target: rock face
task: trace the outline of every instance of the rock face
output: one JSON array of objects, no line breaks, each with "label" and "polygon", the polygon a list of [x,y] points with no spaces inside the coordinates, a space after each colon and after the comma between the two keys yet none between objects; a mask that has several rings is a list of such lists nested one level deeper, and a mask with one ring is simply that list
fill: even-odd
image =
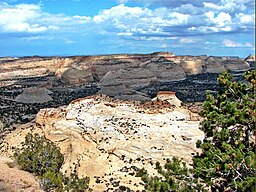
[{"label": "rock face", "polygon": [[0,80],[13,79],[17,79],[25,77],[34,77],[46,75],[52,72],[56,72],[55,71],[57,67],[56,64],[57,59],[55,58],[46,58],[34,57],[31,57],[27,58],[16,58],[12,60],[9,59],[0,61]]},{"label": "rock face", "polygon": [[248,56],[245,60],[245,61],[249,62],[247,61],[251,62],[255,62],[255,56],[254,56],[252,54],[248,55]]},{"label": "rock face", "polygon": [[239,58],[213,57],[211,56],[207,58],[205,62],[205,72],[208,73],[220,73],[224,71],[225,70],[236,71],[249,69],[250,67],[249,63]]},{"label": "rock face", "polygon": [[225,67],[226,70],[233,71],[238,71],[242,70],[243,71],[250,68],[250,67],[249,63],[239,58],[235,59],[229,60],[225,60],[223,63]]},{"label": "rock face", "polygon": [[176,92],[162,91],[161,91],[157,93],[157,97],[152,100],[166,101],[175,106],[176,107],[180,107],[182,103],[176,96]]},{"label": "rock face", "polygon": [[66,159],[61,171],[69,173],[71,168],[77,161],[81,165],[78,169],[79,175],[88,175],[91,179],[90,186],[96,191],[102,191],[108,188],[117,188],[122,185],[136,191],[144,188],[140,183],[140,178],[135,177],[134,173],[136,169],[144,167],[149,169],[150,173],[155,173],[150,163],[158,161],[163,163],[164,159],[176,156],[181,158],[188,163],[191,163],[192,153],[198,152],[195,146],[196,141],[203,139],[204,135],[198,128],[200,122],[194,120],[195,114],[184,108],[175,106],[165,101],[159,101],[143,103],[114,100],[104,96],[95,96],[74,101],[66,107],[43,109],[37,114],[36,121],[36,125],[24,125],[6,137],[2,150],[2,154],[10,156],[13,154],[12,146],[18,146],[24,140],[25,136],[28,132],[39,133],[44,135],[59,146]]},{"label": "rock face", "polygon": [[255,68],[256,65],[255,60],[256,62],[255,55],[250,54],[250,55],[244,60],[250,64],[250,66]]},{"label": "rock face", "polygon": [[204,73],[203,72],[204,61],[203,60],[199,60],[199,59],[197,60],[186,60],[181,62],[181,66],[186,73],[186,74],[193,75]]},{"label": "rock face", "polygon": [[[153,82],[158,82],[175,81],[184,80],[186,77],[186,75],[182,68],[175,63],[167,60],[163,58],[160,58],[155,61],[148,61],[142,62],[136,66],[131,67],[127,66],[128,67],[124,69],[120,69],[113,71],[109,71],[101,80],[99,86],[101,88],[100,93],[105,94],[122,99],[121,95],[129,100],[129,95],[133,95],[137,94],[141,97],[144,96],[135,92],[140,88],[148,85]],[[141,98],[142,100],[146,100],[146,96],[144,95],[145,99]]]},{"label": "rock face", "polygon": [[0,157],[0,191],[17,192],[33,191],[34,192],[44,192],[41,189],[40,185],[36,179],[33,175],[27,172],[18,169],[13,160],[6,157]]},{"label": "rock face", "polygon": [[64,83],[69,84],[84,84],[93,82],[93,77],[90,69],[84,69],[74,68],[70,68],[61,74],[61,79]]}]

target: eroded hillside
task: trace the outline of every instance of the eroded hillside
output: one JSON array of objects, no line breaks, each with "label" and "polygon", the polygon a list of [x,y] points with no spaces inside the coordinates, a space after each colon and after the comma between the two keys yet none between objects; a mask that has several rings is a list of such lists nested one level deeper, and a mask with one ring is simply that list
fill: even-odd
[{"label": "eroded hillside", "polygon": [[91,178],[90,187],[95,191],[103,191],[109,189],[112,191],[121,187],[125,187],[135,191],[144,189],[139,177],[134,177],[137,170],[144,167],[148,169],[152,175],[156,174],[153,168],[152,164],[158,161],[163,163],[166,159],[174,156],[179,157],[189,164],[192,159],[192,154],[199,152],[196,148],[195,144],[197,140],[202,140],[204,136],[203,132],[198,129],[199,119],[198,115],[183,107],[178,107],[167,101],[162,99],[167,97],[165,96],[150,102],[120,101],[104,96],[94,96],[81,99],[72,102],[66,107],[52,108],[42,109],[37,115],[35,123],[30,123],[20,126],[13,132],[7,136],[1,148],[1,155],[12,157],[14,147],[18,147],[25,137],[27,133],[39,133],[55,143],[60,147],[65,159],[62,169],[63,173],[68,173],[77,162],[80,166],[77,171],[80,176],[85,175]]},{"label": "eroded hillside", "polygon": [[[197,140],[203,139],[204,135],[199,129],[199,117],[185,106],[180,106],[180,101],[174,97],[166,100],[166,93],[173,95],[175,91],[179,99],[190,102],[203,101],[206,89],[214,93],[219,89],[216,79],[223,70],[228,70],[238,79],[242,79],[242,72],[255,66],[255,58],[249,57],[245,60],[233,57],[181,56],[176,56],[171,53],[153,53],[155,54],[137,55],[80,56],[74,57],[40,57],[0,58],[0,102],[1,156],[12,157],[14,148],[19,146],[29,132],[41,134],[58,145],[65,158],[65,162],[62,168],[63,173],[69,173],[76,162],[80,165],[78,172],[80,176],[85,175],[91,178],[90,186],[94,191],[115,190],[121,189],[144,190],[140,178],[135,177],[135,172],[140,168],[145,167],[152,175],[156,174],[151,165],[157,161],[162,162],[166,159],[174,156],[179,157],[189,164],[193,154],[199,152],[194,145]],[[16,181],[6,181],[7,171],[2,174],[0,179],[5,181],[6,185],[11,187]],[[160,91],[173,91],[171,92],[162,92],[161,99],[150,100]],[[31,176],[34,188],[38,188],[38,185]],[[198,112],[197,106],[191,105],[194,112]],[[3,162],[2,166],[9,170]],[[97,94],[98,96],[85,97]]]},{"label": "eroded hillside", "polygon": [[230,70],[239,79],[244,70],[246,70],[253,66],[253,57],[248,57],[246,61],[242,59],[234,57],[178,56],[168,52],[160,53],[144,54],[93,56],[55,57],[34,57],[12,58],[0,58],[0,119],[0,129],[2,135],[6,135],[20,124],[28,122],[34,119],[36,114],[40,109],[50,107],[57,107],[62,105],[66,105],[75,99],[99,93],[108,95],[114,98],[126,100],[142,100],[146,101],[156,96],[157,92],[162,90],[169,91],[176,91],[177,95],[182,101],[195,102],[204,100],[205,90],[216,92],[219,88],[216,80],[219,74],[224,70]]}]

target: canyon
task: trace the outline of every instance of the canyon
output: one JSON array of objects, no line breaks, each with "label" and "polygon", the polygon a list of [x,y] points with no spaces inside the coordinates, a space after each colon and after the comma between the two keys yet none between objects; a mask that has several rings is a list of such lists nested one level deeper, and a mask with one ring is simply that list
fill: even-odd
[{"label": "canyon", "polygon": [[[15,147],[19,147],[27,133],[37,133],[52,141],[59,147],[64,155],[64,164],[61,172],[69,174],[75,163],[79,163],[78,175],[90,177],[90,187],[95,191],[117,191],[122,189],[136,191],[143,191],[144,187],[140,179],[134,175],[138,169],[146,168],[152,176],[157,174],[152,165],[158,161],[162,163],[167,159],[175,156],[180,158],[189,165],[192,163],[192,156],[200,152],[196,147],[196,141],[204,139],[204,133],[199,129],[200,121],[199,112],[207,90],[214,94],[220,89],[216,80],[220,73],[227,69],[237,80],[243,80],[242,73],[255,67],[255,57],[251,55],[244,59],[236,57],[196,56],[177,56],[169,52],[157,52],[150,54],[130,54],[91,56],[51,57],[41,57],[37,56],[17,58],[13,57],[0,58],[0,132],[1,136],[0,145],[0,167],[4,167],[6,171],[1,175],[0,180],[7,182],[7,186],[13,189],[12,181],[6,175],[11,169],[21,176],[21,171],[10,165],[15,163],[11,159]],[[34,191],[40,191],[38,184],[32,175],[28,175],[30,185],[21,182],[21,188],[32,187]]]},{"label": "canyon", "polygon": [[41,57],[37,56],[16,58],[17,57],[6,57],[0,58],[0,120],[4,126],[14,130],[13,123],[24,123],[34,119],[36,114],[40,109],[50,107],[56,107],[69,104],[72,100],[95,94],[104,94],[117,99],[126,100],[133,100],[148,101],[155,97],[158,91],[172,91],[177,92],[176,96],[184,102],[202,102],[205,98],[205,91],[208,90],[214,93],[219,89],[216,79],[222,71],[227,70],[234,74],[236,79],[242,79],[242,75],[245,70],[255,67],[255,57],[251,55],[244,59],[236,57],[194,56],[176,56],[170,52],[158,52],[149,54],[126,54],[112,55],[90,56],[54,57]]},{"label": "canyon", "polygon": [[[132,100],[136,97],[137,100],[149,100],[157,94],[150,93],[150,88],[160,86],[158,89],[172,89],[167,86],[167,88],[162,86],[176,82],[183,83],[190,82],[198,78],[203,80],[199,83],[204,84],[203,81],[208,80],[209,74],[213,76],[220,73],[225,70],[233,72],[240,72],[251,68],[255,59],[251,56],[244,60],[237,57],[189,56],[176,56],[170,52],[158,52],[150,54],[134,54],[128,55],[122,54],[118,55],[94,56],[55,57],[36,57],[10,58],[0,58],[0,87],[8,87],[17,86],[22,88],[15,92],[29,92],[29,95],[33,95],[34,91],[24,89],[31,87],[43,87],[51,90],[49,91],[70,90],[79,90],[76,88],[86,85],[96,85],[98,89],[98,93],[108,95],[114,98],[126,100]],[[43,103],[38,96],[43,94],[47,101],[52,99],[46,95],[51,93],[44,93],[42,92],[28,102],[37,103]],[[22,102],[19,97],[18,101]]]}]

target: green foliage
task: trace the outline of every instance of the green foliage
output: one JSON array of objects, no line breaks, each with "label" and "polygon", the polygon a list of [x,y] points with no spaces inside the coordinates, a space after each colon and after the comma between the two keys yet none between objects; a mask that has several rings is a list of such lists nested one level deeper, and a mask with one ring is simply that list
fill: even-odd
[{"label": "green foliage", "polygon": [[37,134],[33,135],[30,132],[26,137],[24,142],[22,144],[22,148],[16,151],[14,155],[14,156],[17,161],[17,162],[22,169],[32,173],[34,173],[38,176],[42,176],[48,171],[54,172],[58,172],[61,167],[63,163],[64,159],[63,155],[60,152],[59,148],[57,147],[51,142],[44,137],[42,137]]},{"label": "green foliage", "polygon": [[88,189],[88,191],[90,191],[89,186],[89,177],[87,177],[79,178],[75,168],[75,170],[70,174],[70,177],[65,177],[64,180],[64,187],[65,191],[72,192],[82,192],[86,190],[84,189]]},{"label": "green foliage", "polygon": [[79,178],[76,171],[77,165],[69,177],[64,176],[60,171],[60,169],[64,161],[64,156],[60,153],[60,149],[52,142],[48,140],[44,137],[42,137],[37,134],[33,135],[30,132],[26,137],[23,143],[21,149],[15,151],[14,157],[21,168],[22,169],[27,171],[33,173],[40,178],[43,188],[46,191],[65,192],[63,191],[73,192],[77,192],[90,191],[89,186],[89,178],[87,177]]},{"label": "green foliage", "polygon": [[49,190],[54,189],[55,192],[61,192],[65,191],[63,189],[63,179],[64,179],[63,175],[59,172],[53,172],[49,170],[45,173],[44,174],[41,178],[41,180],[43,187],[45,191],[51,191]]},{"label": "green foliage", "polygon": [[139,171],[136,176],[141,177],[143,182],[144,182],[146,190],[150,192],[160,192],[171,191],[176,192],[174,191],[185,192],[194,191],[192,187],[192,178],[190,172],[185,163],[180,160],[179,159],[174,157],[172,160],[168,159],[166,160],[166,164],[162,167],[158,161],[156,164],[156,169],[158,173],[161,176],[154,176],[156,177],[149,176],[147,172],[144,168]]},{"label": "green foliage", "polygon": [[256,100],[256,70],[246,72],[244,76],[247,81],[246,83],[240,82],[234,82],[232,76],[225,71],[218,79],[221,89],[216,98],[208,92],[206,100],[203,105],[203,109],[201,115],[204,119],[201,124],[201,128],[205,133],[205,139],[196,143],[197,147],[202,149],[202,154],[193,157],[193,170],[188,170],[186,166],[179,160],[175,158],[172,161],[168,160],[163,168],[158,162],[155,167],[161,177],[156,176],[154,177],[149,176],[146,170],[142,169],[137,175],[141,177],[144,182],[147,191],[197,191],[232,192],[236,191],[241,192],[245,191],[252,192],[256,191]]},{"label": "green foliage", "polygon": [[142,177],[146,175],[147,175],[147,170],[144,168],[140,169],[139,170],[136,174],[136,177]]},{"label": "green foliage", "polygon": [[256,104],[255,88],[256,82],[256,70],[245,72],[245,77],[248,83],[234,82],[232,76],[225,71],[218,79],[219,83],[222,88],[215,99],[209,92],[207,98],[203,105],[203,110],[201,114],[205,119],[202,123],[201,129],[205,132],[206,136],[203,143],[198,142],[197,146],[201,148],[203,152],[198,156],[194,157],[194,176],[199,183],[202,183],[213,191],[256,191],[256,163],[255,146]]}]

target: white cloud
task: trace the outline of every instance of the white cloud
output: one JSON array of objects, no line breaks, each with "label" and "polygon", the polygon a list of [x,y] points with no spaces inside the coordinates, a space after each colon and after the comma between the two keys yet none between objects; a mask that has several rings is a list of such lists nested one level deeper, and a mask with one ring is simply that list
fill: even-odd
[{"label": "white cloud", "polygon": [[[219,0],[215,1],[205,0],[193,1],[184,0],[180,1],[176,0],[171,1],[169,0],[147,0],[152,6],[155,2],[157,8],[147,7],[130,7],[124,4],[129,0],[117,0],[119,5],[106,9],[91,17],[84,15],[79,15],[69,16],[62,14],[53,14],[44,12],[40,5],[27,4],[11,5],[0,3],[0,33],[29,33],[37,38],[39,34],[43,34],[56,39],[61,35],[68,35],[65,38],[72,42],[72,37],[92,35],[114,36],[118,39],[125,39],[147,41],[174,41],[180,44],[191,43],[196,42],[194,37],[207,34],[230,33],[230,34],[239,32],[244,33],[254,29],[255,16],[250,11],[242,9],[248,1],[236,0]],[[249,44],[237,44],[229,40],[224,42],[228,47],[249,46]],[[30,40],[38,40],[35,37]],[[238,13],[239,6],[241,8]]]},{"label": "white cloud", "polygon": [[82,23],[87,23],[91,21],[91,17],[83,16],[76,15],[72,17],[75,19],[77,19]]},{"label": "white cloud", "polygon": [[116,34],[119,36],[132,36],[134,34],[130,32],[120,32]]},{"label": "white cloud", "polygon": [[232,20],[230,14],[228,13],[222,12],[218,13],[215,17],[215,13],[210,11],[208,12],[206,12],[205,15],[207,16],[210,21],[217,25],[217,27],[224,27],[224,26],[232,24]]},{"label": "white cloud", "polygon": [[253,45],[251,43],[247,42],[243,45],[246,47],[253,47]]},{"label": "white cloud", "polygon": [[40,5],[28,4],[20,4],[16,5],[0,4],[0,32],[9,32],[13,33],[17,32],[34,33],[39,33],[48,31],[49,32],[59,31],[65,32],[72,31],[75,26],[82,26],[82,24],[89,22],[90,18],[85,16],[76,16],[72,17],[59,14],[50,14],[42,11]]},{"label": "white cloud", "polygon": [[113,21],[116,23],[120,21],[121,19],[126,20],[131,20],[135,18],[140,19],[142,14],[149,15],[151,11],[149,9],[145,9],[138,7],[128,7],[123,4],[116,6],[109,9],[104,10],[100,13],[92,18],[95,23],[100,23],[108,21]]},{"label": "white cloud", "polygon": [[241,47],[253,47],[253,45],[252,44],[248,42],[244,43],[244,44],[232,41],[228,39],[226,39],[223,41],[223,45],[226,47],[234,48]]},{"label": "white cloud", "polygon": [[41,32],[46,30],[46,27],[38,24],[39,23],[30,23],[31,20],[36,20],[39,18],[40,14],[40,7],[36,5],[33,5],[22,4],[11,7],[10,5],[5,5],[5,6],[1,8],[0,17],[0,26],[3,30],[13,32]]},{"label": "white cloud", "polygon": [[127,0],[116,0],[116,2],[120,4],[123,4],[129,1]]},{"label": "white cloud", "polygon": [[218,43],[214,42],[207,41],[203,43],[206,45],[216,45]]},{"label": "white cloud", "polygon": [[188,38],[182,38],[178,41],[183,44],[195,43],[196,41],[194,39]]},{"label": "white cloud", "polygon": [[[248,27],[249,30],[253,27],[253,23],[248,24],[254,19],[252,15],[248,15],[243,13],[239,14],[233,14],[229,13],[228,6],[224,7],[227,11],[214,10],[208,7],[211,5],[214,8],[215,4],[206,1],[205,7],[199,8],[191,4],[183,4],[179,7],[172,8],[162,7],[153,9],[138,7],[130,7],[123,4],[102,11],[90,19],[86,18],[94,27],[98,29],[97,31],[104,31],[121,36],[161,36],[170,37],[188,35],[186,36],[195,35],[200,35],[205,33],[234,32],[238,31],[241,29],[245,31]],[[236,1],[219,1],[219,4],[224,5],[224,3],[229,3],[231,7]],[[187,14],[190,12],[187,10],[192,8],[196,8],[196,11],[191,14]],[[240,6],[244,5],[241,3],[236,3]]]},{"label": "white cloud", "polygon": [[92,18],[92,22],[100,27],[108,30],[119,35],[123,35],[127,34],[127,36],[131,36],[131,34],[136,35],[154,35],[156,36],[161,35],[169,36],[169,32],[164,29],[168,27],[182,26],[187,24],[190,17],[190,15],[176,12],[172,12],[172,11],[166,8],[160,8],[152,10],[147,8],[135,7],[128,7],[123,4],[119,5],[106,10],[104,10],[97,15]]},{"label": "white cloud", "polygon": [[191,16],[187,14],[183,14],[176,12],[170,14],[171,18],[175,19],[174,20],[174,23],[172,24],[186,24],[188,20],[190,17]]},{"label": "white cloud", "polygon": [[240,3],[236,1],[230,0],[232,1],[226,0],[228,1],[221,1],[220,3],[216,4],[215,4],[211,2],[205,2],[203,3],[205,8],[207,9],[221,11],[234,12],[232,11],[238,10],[242,11],[246,9],[246,6],[242,3]]},{"label": "white cloud", "polygon": [[251,24],[255,23],[255,15],[253,14],[249,14],[240,13],[236,14],[236,16],[239,20],[241,24]]}]

